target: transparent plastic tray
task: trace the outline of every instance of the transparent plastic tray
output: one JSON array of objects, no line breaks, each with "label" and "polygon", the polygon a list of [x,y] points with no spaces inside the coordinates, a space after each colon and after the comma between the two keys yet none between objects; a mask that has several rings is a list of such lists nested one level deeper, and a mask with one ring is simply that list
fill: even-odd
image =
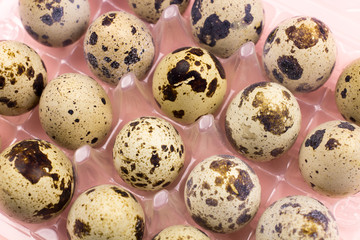
[{"label": "transparent plastic tray", "polygon": [[[77,176],[77,183],[73,200],[86,189],[99,184],[110,183],[121,185],[135,194],[140,201],[146,214],[146,229],[144,239],[151,239],[154,235],[167,226],[178,224],[188,224],[200,228],[191,218],[186,209],[183,199],[184,183],[191,169],[199,162],[205,158],[215,154],[230,154],[243,158],[235,152],[227,141],[224,132],[224,112],[229,102],[235,94],[249,84],[260,81],[265,81],[259,62],[264,41],[269,33],[278,23],[287,18],[298,15],[308,15],[318,18],[327,24],[336,38],[338,50],[337,62],[333,74],[326,84],[315,92],[296,95],[303,115],[301,133],[291,150],[279,159],[264,163],[256,163],[246,160],[259,176],[262,187],[262,195],[260,209],[250,224],[241,230],[231,234],[215,234],[202,228],[213,239],[225,240],[236,239],[255,239],[255,228],[262,213],[271,203],[282,197],[298,194],[311,196],[322,201],[333,213],[337,221],[342,240],[360,240],[360,194],[344,198],[329,198],[316,193],[303,181],[298,168],[298,156],[299,148],[309,130],[326,121],[342,118],[336,107],[334,95],[334,88],[338,77],[345,66],[360,56],[360,32],[358,28],[360,21],[360,6],[357,0],[263,0],[265,15],[264,31],[256,47],[251,43],[245,44],[238,52],[228,59],[220,59],[226,71],[229,86],[224,103],[215,114],[205,116],[192,125],[186,126],[180,125],[164,116],[158,108],[153,99],[150,86],[153,72],[156,65],[162,56],[180,47],[196,45],[190,34],[189,17],[192,1],[183,17],[179,14],[176,7],[168,7],[157,24],[148,24],[153,34],[156,46],[156,60],[145,80],[140,82],[131,73],[124,77],[117,87],[111,87],[99,81],[106,90],[112,102],[114,115],[112,130],[104,144],[97,148],[83,147],[74,151],[63,150],[74,163]],[[124,124],[138,117],[147,115],[159,116],[168,120],[177,128],[185,141],[186,153],[185,166],[175,182],[163,190],[155,192],[139,191],[124,183],[117,174],[112,162],[112,148],[117,134]],[[85,62],[83,50],[83,37],[76,43],[64,48],[51,48],[43,46],[32,39],[24,30],[17,10],[18,2],[14,0],[0,0],[0,40],[17,40],[26,43],[38,51],[48,70],[48,79],[50,80],[62,73],[77,72],[89,75],[97,79],[90,71]],[[66,239],[66,218],[69,207],[60,216],[43,224],[28,224],[17,221],[0,212],[0,239]],[[39,124],[38,107],[30,112],[17,117],[0,116],[0,136],[3,142],[0,151],[17,141],[33,138],[39,138],[53,142],[45,133]],[[89,0],[91,7],[91,21],[106,12],[120,9],[131,12],[126,0]]]}]

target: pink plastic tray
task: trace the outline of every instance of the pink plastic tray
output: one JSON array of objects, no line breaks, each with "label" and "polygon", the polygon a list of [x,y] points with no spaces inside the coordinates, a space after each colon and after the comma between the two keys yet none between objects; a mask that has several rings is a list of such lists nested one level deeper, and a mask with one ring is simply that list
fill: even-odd
[{"label": "pink plastic tray", "polygon": [[[299,147],[309,130],[326,121],[342,118],[336,107],[334,96],[334,88],[338,77],[345,66],[360,56],[360,32],[358,28],[360,21],[360,6],[356,0],[331,1],[327,0],[263,0],[265,12],[265,24],[262,36],[255,48],[252,43],[245,44],[232,58],[221,60],[226,71],[229,87],[226,99],[216,114],[205,116],[191,126],[182,126],[166,118],[157,107],[152,97],[150,84],[154,68],[161,57],[179,47],[195,45],[190,35],[189,16],[192,2],[182,18],[174,7],[169,7],[157,25],[149,25],[154,37],[157,49],[156,61],[146,79],[140,83],[130,74],[124,77],[116,88],[102,83],[113,103],[114,118],[111,134],[103,145],[95,149],[86,146],[74,151],[63,150],[73,162],[77,173],[77,188],[73,199],[90,187],[101,184],[110,183],[121,185],[133,192],[141,202],[146,215],[146,229],[144,239],[151,239],[154,235],[167,226],[178,224],[188,224],[198,227],[187,212],[183,199],[184,182],[192,168],[201,160],[215,154],[231,154],[243,158],[236,153],[227,142],[224,132],[224,111],[232,98],[239,90],[252,83],[266,80],[263,76],[259,62],[263,44],[268,34],[278,23],[287,18],[298,15],[307,15],[315,17],[326,23],[335,35],[338,49],[337,61],[333,74],[326,84],[315,92],[297,95],[303,116],[301,132],[294,146],[285,156],[266,163],[256,163],[246,160],[258,174],[262,187],[262,198],[260,209],[251,223],[240,231],[230,234],[216,234],[204,230],[213,239],[255,239],[255,230],[258,220],[265,209],[274,201],[285,196],[297,194],[308,195],[320,200],[333,212],[338,224],[341,240],[360,240],[360,194],[340,199],[325,197],[314,192],[303,180],[298,169],[298,157]],[[186,163],[177,181],[163,190],[155,192],[146,192],[137,190],[124,183],[116,173],[112,163],[112,148],[117,134],[124,124],[133,119],[146,115],[160,116],[167,119],[178,129],[186,144]],[[43,46],[34,41],[23,29],[17,10],[18,1],[0,0],[0,39],[23,41],[36,49],[46,64],[50,80],[62,73],[75,72],[87,74],[95,78],[87,67],[83,54],[82,39],[76,43],[65,48],[51,48]],[[0,239],[66,239],[66,218],[69,208],[58,217],[43,224],[25,224],[8,217],[0,211]],[[33,111],[17,117],[0,116],[0,134],[2,145],[0,151],[17,141],[32,138],[51,140],[42,129],[39,123],[37,107]],[[123,10],[131,12],[125,0],[90,0],[93,20],[101,14],[113,10]]]}]

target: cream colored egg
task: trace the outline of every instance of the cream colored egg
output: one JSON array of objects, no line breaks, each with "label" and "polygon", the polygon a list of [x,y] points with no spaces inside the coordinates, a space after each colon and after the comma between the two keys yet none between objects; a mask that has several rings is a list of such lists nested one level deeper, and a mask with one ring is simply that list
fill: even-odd
[{"label": "cream colored egg", "polygon": [[195,0],[191,12],[191,24],[193,36],[200,44],[200,46],[208,50],[219,57],[226,58],[233,54],[245,43],[251,41],[255,43],[258,41],[262,32],[263,22],[264,18],[263,13],[262,0],[223,0],[209,1]]},{"label": "cream colored egg", "polygon": [[70,202],[73,195],[75,182],[73,168],[71,162],[61,150],[54,145],[48,142],[40,140],[23,140],[10,146],[3,151],[0,156],[0,202],[8,214],[12,217],[31,223],[38,223],[58,216],[66,207]]},{"label": "cream colored egg", "polygon": [[332,214],[326,206],[314,198],[306,196],[290,196],[278,200],[268,207],[262,215],[258,223],[256,230],[256,240],[280,239],[285,240],[340,240],[336,220]]},{"label": "cream colored egg", "polygon": [[210,238],[203,232],[196,228],[191,226],[181,225],[173,225],[175,226],[171,226],[164,229],[151,239],[154,240],[175,240],[173,239],[179,240],[183,239],[190,240],[210,240]]},{"label": "cream colored egg", "polygon": [[160,118],[152,117],[142,117],[129,122],[125,125],[118,134],[114,145],[113,156],[115,167],[122,179],[126,182],[137,188],[144,190],[158,190],[167,186],[175,180],[184,165],[185,153],[184,144],[181,137],[175,128],[168,122]]},{"label": "cream colored egg", "polygon": [[145,228],[145,218],[143,210],[141,206],[132,193],[118,186],[112,185],[99,185],[84,192],[78,197],[72,205],[67,218],[67,231],[71,240],[88,240],[92,239],[103,240],[142,240]]},{"label": "cream colored egg", "polygon": [[335,65],[337,52],[335,40],[331,31],[323,22],[315,18],[304,16],[300,16],[287,19],[279,24],[269,35],[266,40],[264,45],[262,58],[264,67],[267,77],[271,80],[282,84],[293,92],[308,92],[316,90],[324,84],[330,76]]},{"label": "cream colored egg", "polygon": [[96,19],[90,26],[85,35],[84,46],[85,56],[90,70],[100,79],[108,83],[117,84],[122,76],[132,71],[138,79],[143,79],[148,71],[151,67],[153,62],[155,49],[152,36],[146,25],[138,18],[124,11],[114,11],[105,13]]},{"label": "cream colored egg", "polygon": [[234,148],[237,151],[248,158],[255,161],[268,161],[281,156],[289,150],[295,142],[300,131],[301,123],[301,113],[300,108],[296,99],[291,92],[281,85],[276,83],[266,82],[261,82],[250,85],[238,93],[229,105],[226,113],[225,124],[225,129],[227,138]]},{"label": "cream colored egg", "polygon": [[183,124],[189,124],[194,122],[202,116],[208,114],[214,113],[223,101],[227,86],[227,82],[225,76],[225,72],[221,64],[215,56],[203,49],[194,47],[186,47],[178,49],[164,57],[157,66],[154,73],[152,86],[154,98],[164,113],[171,118]]},{"label": "cream colored egg", "polygon": [[31,110],[38,104],[41,94],[47,83],[47,73],[46,68],[42,60],[36,51],[23,43],[9,40],[7,41],[0,41],[0,114],[12,116],[22,114]]},{"label": "cream colored egg", "polygon": [[90,8],[88,0],[44,0],[40,1],[26,0],[19,0],[19,12],[23,26],[30,36],[39,42],[47,46],[54,47],[65,47],[77,41],[86,31],[90,18]]},{"label": "cream colored egg", "polygon": [[318,126],[309,133],[301,146],[299,156],[299,164],[301,173],[307,183],[316,191],[327,196],[338,197],[342,197],[354,194],[360,191],[360,127],[345,121],[334,120],[322,124]]},{"label": "cream colored egg", "polygon": [[240,229],[247,225],[253,218],[257,212],[261,201],[261,188],[259,180],[255,172],[243,161],[236,157],[223,155],[216,155],[208,158],[199,163],[190,173],[185,184],[185,189],[184,194],[186,206],[194,221],[203,227],[215,232],[224,233],[229,233]]},{"label": "cream colored egg", "polygon": [[100,144],[107,136],[110,130],[112,122],[112,109],[110,101],[104,89],[93,79],[85,75],[74,73],[67,73],[59,76],[51,81],[45,89],[41,97],[39,105],[39,115],[41,124],[48,136],[52,138],[55,142],[68,149],[75,149],[87,144],[94,147]]}]

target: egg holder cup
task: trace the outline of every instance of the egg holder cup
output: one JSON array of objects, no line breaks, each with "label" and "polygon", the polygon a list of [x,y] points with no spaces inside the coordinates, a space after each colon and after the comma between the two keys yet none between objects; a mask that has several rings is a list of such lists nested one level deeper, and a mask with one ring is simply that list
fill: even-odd
[{"label": "egg holder cup", "polygon": [[[346,50],[349,41],[342,35],[333,30],[338,43],[338,61],[333,74],[326,84],[315,92],[304,94],[296,94],[302,113],[302,127],[297,140],[291,149],[281,157],[265,163],[258,163],[247,160],[235,151],[225,137],[224,120],[227,107],[231,100],[241,89],[255,82],[266,81],[260,62],[263,44],[268,34],[277,23],[288,17],[304,13],[306,8],[297,9],[281,0],[263,0],[265,12],[265,27],[257,46],[252,43],[246,43],[230,58],[220,60],[224,67],[228,82],[228,87],[224,101],[215,114],[203,116],[193,124],[185,126],[177,123],[165,116],[154,101],[151,90],[151,81],[156,65],[163,56],[180,47],[197,45],[191,37],[189,15],[192,2],[182,17],[176,7],[171,6],[164,11],[161,18],[157,24],[148,24],[153,35],[156,48],[155,60],[152,68],[144,80],[139,80],[131,73],[123,77],[116,87],[110,86],[99,81],[109,95],[113,108],[113,124],[107,139],[97,148],[85,146],[73,151],[63,149],[74,165],[76,176],[76,186],[72,203],[79,194],[91,187],[102,184],[113,184],[120,185],[132,192],[140,202],[145,212],[146,224],[144,239],[149,239],[166,227],[177,224],[187,224],[201,228],[192,219],[186,208],[183,198],[184,186],[187,177],[196,164],[208,157],[217,154],[234,155],[246,161],[258,175],[262,188],[261,206],[255,217],[245,228],[230,234],[216,234],[204,229],[211,239],[219,240],[242,239],[255,239],[255,228],[262,213],[269,205],[278,199],[290,195],[304,195],[311,196],[323,202],[335,216],[338,224],[341,239],[360,239],[360,194],[344,198],[329,198],[314,192],[304,181],[300,173],[297,160],[300,146],[309,131],[323,122],[342,118],[336,107],[334,95],[334,88],[336,80],[348,58],[352,58],[360,53]],[[117,174],[112,161],[112,149],[117,134],[125,123],[142,116],[158,116],[171,122],[179,132],[185,144],[185,164],[178,178],[163,190],[152,192],[138,190],[125,183]],[[84,73],[95,78],[87,67],[83,54],[82,46],[83,38],[75,44],[63,49],[55,49],[42,46],[30,38],[23,29],[19,17],[0,19],[0,38],[5,39],[14,39],[27,43],[38,51],[47,66],[50,80],[63,73],[70,72]],[[66,219],[70,206],[59,216],[42,224],[28,224],[15,220],[0,211],[0,239],[66,239]],[[53,142],[40,127],[38,107],[30,112],[17,117],[0,116],[0,134],[2,141],[1,152],[6,147],[20,140],[38,138]],[[131,12],[126,2],[118,3],[114,0],[95,0],[90,2],[92,11],[92,20],[103,13],[121,9]],[[307,0],[302,3],[307,6],[312,5],[311,1]],[[16,12],[16,4],[13,4],[10,13]]]}]

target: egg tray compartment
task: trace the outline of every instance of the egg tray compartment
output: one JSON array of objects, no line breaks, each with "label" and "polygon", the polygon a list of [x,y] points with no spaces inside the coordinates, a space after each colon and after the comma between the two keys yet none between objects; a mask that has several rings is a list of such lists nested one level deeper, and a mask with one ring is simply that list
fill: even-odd
[{"label": "egg tray compartment", "polygon": [[[337,78],[346,64],[360,55],[360,34],[345,31],[357,26],[356,21],[360,22],[360,17],[356,15],[360,8],[350,3],[355,1],[346,2],[339,6],[324,0],[314,1],[276,0],[263,0],[265,15],[265,26],[261,37],[256,47],[251,43],[247,43],[229,59],[220,59],[225,69],[228,81],[228,89],[224,102],[215,114],[202,117],[192,125],[184,126],[177,123],[164,116],[152,97],[151,86],[152,73],[162,56],[180,47],[197,45],[191,38],[189,18],[192,1],[184,15],[180,15],[176,7],[171,6],[165,11],[157,24],[148,24],[153,34],[157,52],[154,64],[144,81],[138,81],[131,73],[122,78],[117,87],[111,87],[99,81],[110,97],[113,107],[114,119],[111,131],[106,141],[99,148],[81,147],[75,151],[63,150],[73,162],[76,173],[76,188],[72,202],[86,189],[101,184],[118,184],[131,191],[142,204],[146,217],[146,226],[144,239],[150,239],[165,227],[177,224],[188,224],[201,228],[191,219],[183,200],[184,184],[188,175],[193,167],[205,158],[215,154],[229,154],[245,159],[234,151],[226,139],[224,127],[224,116],[227,106],[236,93],[251,83],[266,81],[259,61],[264,41],[272,29],[284,19],[297,15],[310,15],[323,20],[333,32],[337,41],[338,53],[337,61],[333,74],[326,84],[315,92],[304,94],[296,94],[302,113],[302,123],[300,135],[291,150],[281,157],[266,163],[258,163],[244,160],[252,167],[259,177],[262,188],[261,204],[258,212],[249,225],[239,231],[229,234],[216,234],[204,229],[211,239],[225,240],[236,239],[255,239],[255,228],[262,213],[271,203],[282,197],[299,194],[311,196],[322,201],[333,213],[337,221],[341,238],[348,240],[360,238],[360,194],[340,199],[325,197],[315,192],[305,183],[300,174],[298,164],[298,154],[300,146],[307,133],[316,126],[326,121],[342,118],[336,107],[334,96],[334,88]],[[185,143],[186,154],[185,165],[176,181],[164,189],[156,192],[140,191],[123,182],[112,165],[112,149],[116,136],[124,124],[138,117],[151,115],[165,118],[173,124],[180,133]],[[36,49],[47,66],[49,80],[63,73],[72,72],[84,73],[95,78],[86,65],[83,50],[83,37],[76,44],[63,48],[53,48],[45,47],[34,41],[24,30],[17,12],[17,2],[0,1],[0,39],[17,40],[26,43]],[[0,210],[0,239],[66,239],[66,218],[70,205],[59,217],[40,224],[26,224],[9,217]],[[0,116],[0,135],[2,142],[1,151],[17,141],[34,138],[39,138],[52,142],[40,126],[37,106],[33,111],[17,117]],[[90,0],[92,21],[105,12],[123,9],[128,12],[132,12],[125,1],[107,0]]]}]

